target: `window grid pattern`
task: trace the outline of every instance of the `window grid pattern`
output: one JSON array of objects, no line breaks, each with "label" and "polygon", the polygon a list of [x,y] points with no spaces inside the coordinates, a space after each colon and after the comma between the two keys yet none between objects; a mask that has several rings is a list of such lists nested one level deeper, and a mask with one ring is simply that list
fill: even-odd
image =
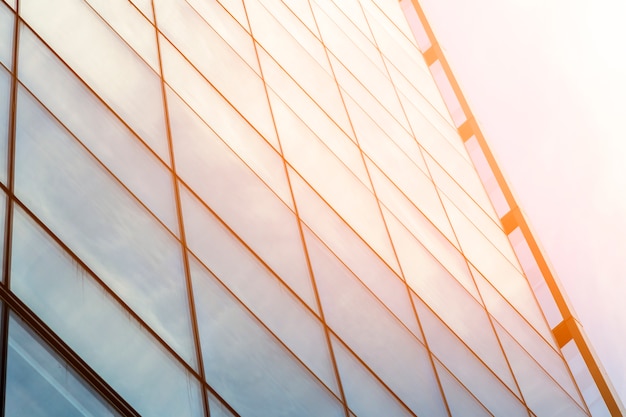
[{"label": "window grid pattern", "polygon": [[[5,199],[2,297],[8,307],[2,311],[2,396],[8,384],[7,359],[10,319],[15,313],[66,358],[91,387],[122,413],[157,414],[139,388],[126,386],[113,374],[101,374],[102,362],[83,354],[80,332],[71,335],[51,318],[58,312],[20,286],[19,264],[53,262],[12,253],[26,221],[75,268],[84,284],[94,288],[93,299],[124,315],[130,334],[153,348],[155,358],[165,358],[173,380],[187,387],[185,404],[171,410],[183,415],[374,415],[377,406],[397,415],[461,415],[468,406],[479,415],[589,415],[555,342],[461,140],[397,1],[354,0],[345,2],[268,0],[222,1],[171,0],[129,1],[67,0],[61,8],[33,0],[0,3],[0,11],[12,21],[11,58],[0,62],[11,83],[5,89],[8,102],[7,168],[1,188]],[[94,245],[66,231],[61,213],[72,208],[74,216],[100,217],[111,224],[127,217],[174,255],[178,266],[152,283],[140,271],[159,265],[147,239],[137,253],[148,253],[132,266],[115,248],[134,243],[136,237],[102,233],[111,240]],[[43,198],[35,190],[58,187],[44,177],[29,173],[27,149],[44,149],[41,164],[54,162],[45,150],[47,135],[20,120],[33,120],[32,113],[45,120],[86,168],[60,167],[71,194]],[[161,314],[173,296],[137,301],[139,289],[171,285],[184,301],[174,320]],[[58,90],[30,75],[31,57],[44,57],[69,87]],[[110,130],[125,138],[103,149],[73,115],[82,111],[95,130]],[[87,201],[103,190],[115,190],[115,205],[98,209]],[[459,370],[466,359],[481,371],[483,390]],[[81,176],[92,173],[101,179],[90,193],[81,188]],[[137,154],[137,167],[116,165],[116,154]],[[529,366],[542,381],[544,396],[527,383]],[[262,384],[284,390],[284,395],[260,395]],[[137,84],[119,81],[123,68],[131,80],[139,76]],[[119,273],[101,266],[103,262],[119,262]],[[490,398],[492,389],[506,393],[498,402]],[[231,341],[231,349],[219,348],[220,338]],[[64,311],[87,311],[77,304]],[[123,286],[126,276],[138,289]],[[75,106],[89,99],[91,107]],[[169,392],[157,392],[167,402]]]}]

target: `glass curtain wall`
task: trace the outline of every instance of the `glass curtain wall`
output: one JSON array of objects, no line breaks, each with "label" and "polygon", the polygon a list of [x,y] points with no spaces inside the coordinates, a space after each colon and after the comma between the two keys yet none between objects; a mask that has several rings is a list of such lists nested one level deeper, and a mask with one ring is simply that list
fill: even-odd
[{"label": "glass curtain wall", "polygon": [[92,415],[297,417],[370,416],[586,416],[588,411],[454,124],[400,7],[396,0],[0,0],[0,209],[3,252],[0,384],[4,397],[4,416]]}]

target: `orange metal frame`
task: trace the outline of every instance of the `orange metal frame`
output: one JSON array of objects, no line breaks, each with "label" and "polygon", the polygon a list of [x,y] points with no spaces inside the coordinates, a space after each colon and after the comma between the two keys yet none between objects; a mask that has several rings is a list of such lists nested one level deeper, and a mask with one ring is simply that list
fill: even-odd
[{"label": "orange metal frame", "polygon": [[552,331],[560,348],[573,339],[606,405],[612,416],[619,417],[626,416],[626,412],[617,394],[601,364],[595,354],[583,331],[582,326],[572,313],[570,305],[563,292],[556,276],[552,271],[537,242],[527,222],[518,206],[510,189],[506,182],[468,105],[426,18],[423,10],[417,0],[410,0],[432,45],[422,53],[428,66],[439,61],[465,115],[466,121],[458,127],[458,131],[463,141],[475,137],[493,173],[510,209],[501,219],[503,229],[507,235],[518,227],[527,243],[538,266],[563,319]]}]

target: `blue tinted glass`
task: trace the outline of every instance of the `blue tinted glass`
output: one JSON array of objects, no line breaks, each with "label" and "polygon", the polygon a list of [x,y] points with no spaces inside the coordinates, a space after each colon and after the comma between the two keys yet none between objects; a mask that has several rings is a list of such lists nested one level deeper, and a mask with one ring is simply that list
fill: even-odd
[{"label": "blue tinted glass", "polygon": [[15,15],[6,5],[0,2],[0,63],[4,64],[7,68],[11,68],[12,64],[12,52],[14,28]]},{"label": "blue tinted glass", "polygon": [[85,271],[17,206],[14,210],[11,273],[11,290],[31,309],[73,350],[134,408],[142,415],[157,415],[183,417],[201,416],[201,393],[199,385],[165,349],[138,323]]},{"label": "blue tinted glass", "polygon": [[[0,65],[0,181],[6,184],[7,172],[8,133],[10,109],[11,76],[9,72]],[[0,38],[0,43],[2,42]]]},{"label": "blue tinted glass", "polygon": [[240,415],[248,417],[286,417],[290,416],[307,417],[338,417],[343,415],[343,407],[337,398],[327,389],[252,316],[213,276],[196,261],[191,261],[191,268],[195,298],[197,305],[199,329],[207,381]]},{"label": "blue tinted glass", "polygon": [[194,364],[195,357],[191,335],[191,328],[180,244],[171,234],[99,166],[96,161],[22,88],[18,95],[15,186],[17,196],[109,286],[159,334],[190,363]]},{"label": "blue tinted glass", "polygon": [[67,417],[94,416],[112,416],[119,415],[107,404],[60,358],[41,341],[38,337],[34,335],[20,319],[11,315],[9,323],[9,334],[7,360],[5,417],[27,416],[32,417],[62,416]]}]

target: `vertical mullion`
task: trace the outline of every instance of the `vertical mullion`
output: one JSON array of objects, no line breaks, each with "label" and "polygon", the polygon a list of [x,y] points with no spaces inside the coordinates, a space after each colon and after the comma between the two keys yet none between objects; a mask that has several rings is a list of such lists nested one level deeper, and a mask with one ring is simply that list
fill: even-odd
[{"label": "vertical mullion", "polygon": [[[17,82],[18,60],[19,18],[19,0],[16,0],[16,5],[14,13],[14,23],[11,78],[8,133],[7,131],[7,189],[5,226],[3,256],[3,273],[1,285],[8,289],[10,281],[10,266],[12,233],[14,182],[15,148],[18,80]],[[9,307],[5,304],[2,309],[0,321],[0,417],[4,417],[5,413],[5,405],[7,369]]]},{"label": "vertical mullion", "polygon": [[259,56],[257,43],[254,37],[247,9],[244,1],[244,9],[258,64],[267,102],[278,143],[278,150],[282,161],[291,198],[293,205],[299,234],[307,266],[307,270],[310,278],[315,297],[316,303],[320,316],[328,349],[342,404],[346,417],[350,417],[350,412],[345,395],[331,339],[330,331],[326,321],[313,270],[306,244],[302,222],[299,215],[298,206],[293,189],[289,173],[288,164],[284,154],[269,95],[268,88],[263,75],[263,70]]},{"label": "vertical mullion", "polygon": [[[404,277],[403,269],[401,264],[386,221],[384,215],[381,203],[377,195],[367,162],[365,153],[361,147],[358,139],[344,99],[342,90],[336,77],[329,55],[329,51],[323,41],[321,30],[319,28],[313,7],[310,0],[308,0],[310,9],[321,40],[327,57],[332,75],[334,79],[345,111],[349,121],[350,127],[360,153],[361,157],[380,215],[396,261],[398,265],[399,271],[403,279],[409,300],[427,351],[429,360],[439,389],[443,404],[449,416],[451,412],[437,372],[436,368],[426,337],[419,319],[416,310],[408,283]],[[360,0],[358,4],[365,17]],[[375,49],[379,50],[377,44]]]},{"label": "vertical mullion", "polygon": [[[155,29],[155,34],[157,49],[160,81],[166,131],[167,136],[174,191],[176,210],[178,221],[179,234],[183,259],[190,319],[191,319],[194,347],[196,352],[196,356],[198,371],[202,379],[201,387],[207,384],[205,373],[199,333],[198,322],[196,313],[187,245],[180,193],[180,186],[177,178],[175,158],[169,113],[166,90],[166,86],[163,73],[163,60],[161,52],[159,30],[155,4],[155,0],[152,0],[151,3]],[[206,417],[210,417],[210,412],[208,400],[205,390],[203,388],[201,394],[204,413]]]},{"label": "vertical mullion", "polygon": [[[449,217],[439,189],[432,176],[429,165],[424,155],[424,150],[417,140],[417,137],[411,124],[397,88],[393,80],[386,61],[385,56],[379,46],[377,40],[366,13],[360,3],[361,10],[376,49],[379,53],[388,78],[392,86],[401,109],[406,120],[411,134],[417,145],[425,164],[426,172],[434,186],[437,196],[450,225],[455,239],[459,241],[455,230]],[[487,315],[491,328],[505,359],[508,368],[512,376],[523,403],[526,406],[522,392],[496,330],[491,316],[484,306],[484,301],[482,295],[479,290],[480,301]],[[442,385],[435,365],[434,364],[433,354],[429,347],[425,333],[422,331],[424,341],[433,365],[433,369],[443,397],[445,401],[446,395]],[[415,316],[422,330],[421,323],[412,297],[410,296],[411,290],[405,277],[405,282]],[[471,273],[475,287],[477,285]],[[466,264],[468,261],[463,254]],[[530,412],[527,407],[527,412]]]}]

